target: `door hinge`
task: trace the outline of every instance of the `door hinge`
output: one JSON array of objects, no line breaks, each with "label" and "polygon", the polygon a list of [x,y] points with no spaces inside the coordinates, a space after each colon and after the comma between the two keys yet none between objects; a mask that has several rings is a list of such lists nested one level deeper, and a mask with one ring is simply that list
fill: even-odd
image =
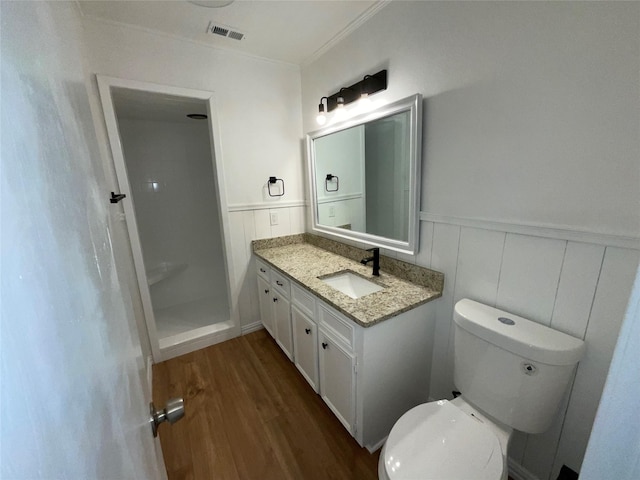
[{"label": "door hinge", "polygon": [[358,364],[356,363],[354,363],[353,370],[356,375],[358,372]]}]

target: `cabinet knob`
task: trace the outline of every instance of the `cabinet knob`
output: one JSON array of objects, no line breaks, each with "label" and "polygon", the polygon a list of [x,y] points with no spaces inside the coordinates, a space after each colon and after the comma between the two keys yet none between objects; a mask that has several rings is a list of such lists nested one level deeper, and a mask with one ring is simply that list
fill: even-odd
[{"label": "cabinet knob", "polygon": [[306,334],[310,334],[311,333],[311,329],[307,328],[305,328],[305,330]]},{"label": "cabinet knob", "polygon": [[328,343],[324,343],[324,342],[321,344],[323,349],[326,349],[328,347]]},{"label": "cabinet knob", "polygon": [[260,270],[262,273],[266,273],[266,270],[262,268],[260,268]]},{"label": "cabinet knob", "polygon": [[278,300],[277,296],[276,298],[275,296],[273,299],[273,302],[277,302]]},{"label": "cabinet knob", "polygon": [[276,280],[276,284],[279,286],[283,286],[283,282],[282,284],[281,282]]},{"label": "cabinet knob", "polygon": [[266,289],[264,290],[265,294],[268,294],[270,290],[268,289]]}]

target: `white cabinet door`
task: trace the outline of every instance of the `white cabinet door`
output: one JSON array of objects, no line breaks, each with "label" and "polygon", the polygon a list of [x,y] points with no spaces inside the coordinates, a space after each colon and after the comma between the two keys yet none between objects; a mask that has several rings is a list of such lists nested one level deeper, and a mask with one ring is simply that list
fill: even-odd
[{"label": "white cabinet door", "polygon": [[270,284],[258,275],[257,280],[258,284],[259,302],[260,313],[262,322],[266,329],[270,334],[271,336],[275,338],[275,333],[273,300],[273,296]]},{"label": "white cabinet door", "polygon": [[355,435],[355,373],[356,357],[336,341],[320,326],[319,331],[319,357],[321,397],[350,433]]},{"label": "white cabinet door", "polygon": [[295,365],[312,387],[317,394],[318,392],[318,356],[317,325],[312,320],[294,305],[291,308],[295,358]]},{"label": "white cabinet door", "polygon": [[285,297],[278,293],[274,293],[272,289],[272,297],[274,304],[273,309],[275,324],[276,341],[290,360],[293,360],[293,347],[291,325],[290,303]]}]

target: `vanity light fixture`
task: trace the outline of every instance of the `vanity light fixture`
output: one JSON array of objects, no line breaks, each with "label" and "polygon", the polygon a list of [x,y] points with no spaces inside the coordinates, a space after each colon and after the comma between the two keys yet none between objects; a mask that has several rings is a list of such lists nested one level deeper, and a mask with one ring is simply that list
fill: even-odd
[{"label": "vanity light fixture", "polygon": [[335,116],[336,120],[342,120],[346,114],[344,108],[345,102],[343,94],[342,95],[343,90],[347,90],[346,88],[342,88],[339,95],[336,100],[337,105],[336,107]]},{"label": "vanity light fixture", "polygon": [[[326,98],[327,102],[326,113],[330,112],[338,108],[342,109],[345,106],[362,98],[367,98],[371,95],[387,89],[387,70],[382,70],[372,75],[365,75],[361,81],[347,87],[343,87],[337,92],[327,97],[322,97],[321,101]],[[323,105],[322,111],[325,110]]]},{"label": "vanity light fixture", "polygon": [[340,89],[339,95],[336,100],[337,106],[336,108],[340,109],[344,108],[345,104],[345,93],[342,93],[346,91],[351,91],[351,88],[347,87],[344,87]]},{"label": "vanity light fixture", "polygon": [[326,121],[325,109],[323,101],[328,99],[326,98],[328,97],[322,97],[320,101],[320,103],[318,107],[318,114],[316,118],[317,123],[320,125],[325,125]]},{"label": "vanity light fixture", "polygon": [[360,92],[360,96],[359,100],[361,104],[370,105],[371,101],[369,97],[370,92],[373,88],[372,83],[377,81],[374,77],[370,75],[365,75],[363,79],[360,83],[361,88]]}]

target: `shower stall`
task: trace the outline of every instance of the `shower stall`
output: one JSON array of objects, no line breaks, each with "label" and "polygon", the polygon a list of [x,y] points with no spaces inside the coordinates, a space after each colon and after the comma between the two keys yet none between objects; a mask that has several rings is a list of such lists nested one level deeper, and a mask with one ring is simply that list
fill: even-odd
[{"label": "shower stall", "polygon": [[229,338],[238,327],[232,316],[229,271],[225,240],[221,189],[213,144],[214,138],[208,101],[202,99],[111,86],[109,92],[115,128],[109,126],[109,114],[105,111],[120,189],[126,196],[123,202],[140,296],[154,360],[159,361]]}]

